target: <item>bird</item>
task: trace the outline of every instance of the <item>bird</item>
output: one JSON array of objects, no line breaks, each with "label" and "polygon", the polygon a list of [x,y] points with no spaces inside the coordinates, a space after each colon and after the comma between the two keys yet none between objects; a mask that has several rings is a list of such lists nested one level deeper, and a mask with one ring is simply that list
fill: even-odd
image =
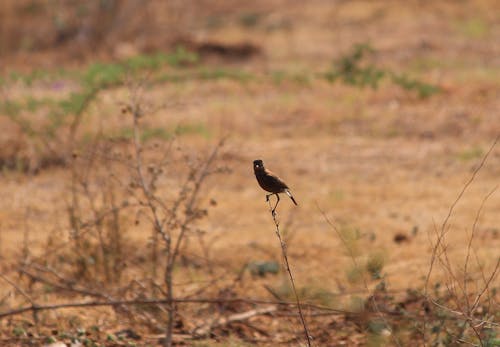
[{"label": "bird", "polygon": [[269,201],[269,197],[273,195],[277,195],[277,201],[273,211],[275,210],[278,203],[280,199],[279,197],[279,193],[286,193],[290,198],[295,205],[298,205],[296,201],[292,195],[288,186],[284,181],[275,174],[269,170],[265,168],[262,160],[258,159],[253,161],[254,172],[257,180],[261,188],[266,191],[272,193],[266,195],[266,201]]}]

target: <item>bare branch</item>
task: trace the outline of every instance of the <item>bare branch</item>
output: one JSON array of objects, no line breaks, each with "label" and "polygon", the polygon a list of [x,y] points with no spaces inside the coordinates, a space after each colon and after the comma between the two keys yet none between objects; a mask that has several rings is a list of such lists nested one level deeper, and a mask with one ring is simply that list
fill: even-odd
[{"label": "bare branch", "polygon": [[192,332],[193,335],[197,337],[203,337],[209,334],[212,329],[222,326],[227,325],[233,322],[247,320],[253,317],[261,315],[267,315],[274,312],[278,310],[278,307],[275,305],[254,309],[244,312],[235,314],[225,317],[220,317],[215,319],[200,326],[195,328]]},{"label": "bare branch", "polygon": [[291,285],[295,298],[300,319],[302,325],[305,333],[308,347],[311,347],[311,340],[312,338],[310,334],[305,320],[300,301],[299,297],[297,293],[293,275],[289,263],[287,253],[287,248],[286,243],[282,240],[279,228],[279,223],[276,218],[276,210],[279,200],[277,193],[276,195],[278,198],[277,202],[273,209],[269,198],[266,199],[269,204],[270,210],[276,229],[276,234],[280,243],[286,269],[289,276],[290,281]]}]

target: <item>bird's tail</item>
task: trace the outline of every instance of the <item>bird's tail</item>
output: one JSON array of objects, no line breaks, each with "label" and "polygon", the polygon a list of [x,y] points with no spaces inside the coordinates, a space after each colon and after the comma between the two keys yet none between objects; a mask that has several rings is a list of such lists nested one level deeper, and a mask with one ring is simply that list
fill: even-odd
[{"label": "bird's tail", "polygon": [[286,192],[286,193],[291,199],[295,205],[298,205],[291,193],[288,189],[284,191]]}]

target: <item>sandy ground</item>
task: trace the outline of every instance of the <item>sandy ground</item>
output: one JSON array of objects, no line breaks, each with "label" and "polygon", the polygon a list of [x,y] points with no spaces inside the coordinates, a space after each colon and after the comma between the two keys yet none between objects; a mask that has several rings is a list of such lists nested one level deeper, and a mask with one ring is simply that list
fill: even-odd
[{"label": "sandy ground", "polygon": [[[434,5],[426,2],[340,2],[316,1],[309,4],[294,3],[282,11],[263,13],[264,24],[250,30],[233,25],[208,31],[208,37],[223,38],[228,41],[249,40],[261,45],[264,55],[244,63],[232,63],[231,67],[245,70],[259,78],[245,82],[224,79],[161,84],[147,89],[146,100],[156,104],[173,100],[178,106],[162,109],[144,118],[143,124],[168,128],[181,124],[200,125],[204,133],[182,135],[174,142],[190,155],[204,154],[223,136],[228,136],[217,165],[229,168],[230,172],[210,177],[201,197],[201,205],[208,208],[208,216],[199,223],[209,245],[211,263],[226,282],[231,280],[247,262],[282,259],[264,192],[258,187],[252,172],[252,160],[260,159],[289,184],[300,206],[294,207],[284,195],[278,207],[278,217],[288,236],[290,259],[298,287],[336,293],[365,290],[362,281],[349,281],[353,270],[352,253],[361,265],[371,257],[382,257],[383,270],[388,288],[402,295],[407,288],[421,289],[429,268],[432,245],[453,203],[500,133],[500,43],[500,17],[491,8],[495,1],[443,2]],[[0,179],[0,270],[10,274],[27,239],[33,258],[46,251],[49,237],[68,238],[69,169],[57,167],[41,170],[36,176],[6,170]],[[381,66],[403,72],[441,86],[444,91],[425,100],[389,83],[383,83],[377,90],[363,89],[313,78],[308,83],[289,81],[274,84],[268,72],[277,69],[293,73],[314,73],[328,68],[333,58],[349,50],[353,43],[368,41],[376,50],[373,60]],[[448,255],[458,277],[463,276],[464,259],[476,216],[485,197],[498,186],[500,174],[500,144],[496,144],[484,165],[456,205],[449,221],[446,242]],[[495,190],[485,203],[475,226],[473,242],[474,258],[468,273],[475,285],[481,285],[481,270],[490,273],[497,261],[500,238],[500,194]],[[102,94],[86,116],[85,129],[118,129],[128,122],[121,116],[119,102],[127,99],[127,90],[119,88]],[[151,227],[146,222],[135,225],[132,216],[123,216],[127,241],[135,257],[146,249]],[[239,290],[247,296],[268,296],[262,285],[278,288],[285,281],[282,275],[243,281]],[[35,83],[32,87],[12,86],[11,95],[46,95],[46,88]],[[292,20],[291,29],[266,32],[263,27]],[[160,193],[169,198],[170,177],[160,177]],[[179,281],[204,279],[203,275],[179,272]],[[192,284],[178,288],[180,295],[195,293],[199,286]],[[432,280],[439,282],[447,278],[439,264]],[[11,289],[2,282],[0,286],[0,298]],[[405,235],[406,241],[399,243],[394,241],[395,235]],[[349,307],[349,301],[332,303],[336,307]],[[194,244],[187,254],[199,252]],[[349,241],[342,243],[339,233]]]}]

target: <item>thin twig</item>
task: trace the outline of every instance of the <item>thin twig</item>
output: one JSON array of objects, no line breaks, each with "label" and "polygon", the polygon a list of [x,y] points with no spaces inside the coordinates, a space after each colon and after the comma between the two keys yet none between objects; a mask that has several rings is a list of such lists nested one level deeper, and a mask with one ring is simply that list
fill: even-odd
[{"label": "thin twig", "polygon": [[216,158],[219,150],[223,146],[225,139],[221,139],[217,145],[215,146],[207,160],[205,162],[203,167],[200,171],[200,173],[194,184],[194,187],[191,193],[191,198],[187,201],[186,208],[187,212],[184,220],[181,224],[181,230],[179,235],[173,248],[171,255],[170,263],[174,264],[179,253],[179,249],[188,228],[187,227],[192,218],[196,218],[196,214],[193,211],[197,196],[200,189],[203,181],[210,173],[210,168],[212,164]]},{"label": "thin twig", "polygon": [[487,152],[483,157],[479,165],[473,172],[470,178],[465,184],[455,200],[451,205],[449,209],[448,213],[443,222],[441,228],[441,232],[438,238],[435,246],[432,253],[431,260],[426,278],[425,284],[424,295],[427,296],[428,290],[428,286],[435,261],[437,252],[441,244],[443,239],[446,234],[446,228],[449,220],[456,206],[468,188],[472,183],[479,172],[485,164],[490,154],[493,150],[500,138],[500,136],[498,136],[493,143]]},{"label": "thin twig", "polygon": [[[73,302],[56,304],[38,305],[32,305],[2,312],[0,312],[0,319],[6,317],[18,315],[27,312],[35,310],[41,311],[44,310],[54,310],[66,308],[91,307],[103,306],[134,305],[154,305],[175,303],[180,304],[198,304],[202,303],[209,304],[231,304],[242,303],[254,305],[260,304],[288,306],[292,307],[297,306],[296,302],[268,300],[249,298],[175,298],[171,300],[163,298],[150,298],[148,299],[114,300],[98,300],[82,302]],[[301,305],[305,307],[334,315],[347,315],[354,316],[359,313],[330,308],[330,307],[306,303]],[[387,312],[387,314],[401,316],[400,312]]]},{"label": "thin twig", "polygon": [[500,267],[500,256],[497,260],[495,267],[490,276],[487,280],[482,290],[477,296],[472,306],[471,312],[474,312],[479,304],[480,299],[489,288],[490,285],[496,277],[498,275]]},{"label": "thin twig", "polygon": [[242,321],[247,320],[253,317],[261,315],[266,315],[274,312],[278,310],[278,306],[274,305],[253,309],[245,312],[233,314],[229,316],[225,317],[219,317],[211,321],[205,323],[200,326],[196,327],[193,331],[193,335],[198,337],[202,337],[208,335],[212,329],[218,327],[222,326],[238,321]]},{"label": "thin twig", "polygon": [[276,209],[279,199],[276,204],[272,209],[270,199],[267,199],[270,209],[271,213],[276,229],[276,234],[280,242],[281,249],[285,264],[289,277],[296,302],[299,315],[306,337],[308,347],[311,347],[311,337],[309,333],[307,325],[303,314],[301,305],[299,297],[296,290],[294,279],[289,263],[287,253],[287,248],[286,244],[282,239],[280,233],[279,227],[279,223],[276,218]]},{"label": "thin twig", "polygon": [[[491,153],[500,139],[500,135],[495,138],[491,146],[483,157],[479,165],[477,166],[468,180],[464,185],[456,198],[451,205],[439,231],[436,230],[437,239],[432,251],[431,259],[425,280],[424,291],[424,298],[431,302],[435,303],[429,296],[428,292],[430,279],[436,259],[440,262],[447,271],[449,275],[458,286],[462,292],[465,298],[467,309],[462,313],[469,318],[471,312],[467,292],[467,269],[474,231],[481,210],[487,198],[494,192],[496,188],[484,199],[474,221],[472,233],[469,241],[466,259],[464,269],[464,279],[463,283],[457,279],[452,269],[451,263],[448,257],[447,249],[445,243],[445,237],[451,228],[448,224],[456,206],[475,179],[480,170],[482,169]],[[460,306],[458,299],[458,294],[454,286],[449,287],[447,282],[447,287],[451,297],[455,302],[458,308]],[[423,327],[423,342],[426,346],[426,321],[424,318]],[[473,327],[474,333],[478,336],[481,346],[482,342],[477,330]],[[488,288],[489,281],[481,294],[481,297]],[[492,275],[494,277],[496,272],[496,268]],[[470,322],[470,318],[466,319]]]},{"label": "thin twig", "polygon": [[[168,304],[171,302],[167,299],[150,298],[148,299],[120,300],[90,301],[82,302],[72,302],[56,304],[38,305],[32,305],[2,312],[0,312],[0,319],[21,314],[35,310],[39,311],[50,310],[55,310],[67,308],[79,308],[105,306],[153,305]],[[253,305],[276,305],[293,307],[298,306],[296,302],[266,300],[251,298],[192,298],[194,299],[179,298],[172,301],[179,304],[198,304],[202,303],[211,304],[230,304],[243,303]],[[322,315],[341,315],[353,317],[359,315],[367,316],[365,312],[353,312],[335,309],[325,306],[306,303],[300,304],[310,310],[318,310],[307,314],[311,316]],[[410,316],[406,313],[397,311],[382,312],[391,316],[398,317],[398,319],[412,319],[410,320],[422,319],[418,316]],[[462,312],[452,310],[434,301],[435,305],[453,314],[454,317],[460,318],[464,317]],[[467,317],[478,324],[488,324],[495,327],[500,327],[499,323],[477,319],[473,317]]]},{"label": "thin twig", "polygon": [[166,338],[165,336],[164,347],[170,347],[172,344],[172,339],[174,320],[173,294],[172,279],[172,272],[173,264],[170,263],[171,255],[171,235],[165,230],[156,206],[154,203],[155,199],[149,185],[146,181],[143,171],[142,149],[139,131],[139,118],[143,116],[140,104],[136,94],[132,92],[132,104],[133,132],[133,142],[135,153],[136,173],[138,177],[140,185],[146,199],[146,203],[151,213],[155,232],[155,236],[158,232],[162,237],[165,243],[167,255],[167,261],[165,267],[164,281],[167,291],[167,297],[169,301],[168,315],[167,324],[165,330]]},{"label": "thin twig", "polygon": [[497,190],[498,186],[496,186],[484,197],[478,210],[475,218],[473,224],[470,238],[468,244],[466,258],[464,264],[464,285],[463,283],[464,291],[464,296],[467,306],[467,311],[469,315],[473,312],[474,308],[471,308],[469,297],[467,289],[467,281],[468,267],[470,256],[471,250],[473,249],[472,244],[474,236],[475,235],[480,216],[486,202],[489,198]]},{"label": "thin twig", "polygon": [[30,304],[31,309],[32,307],[32,312],[35,325],[38,330],[38,307],[39,307],[29,295],[21,288],[15,283],[4,275],[0,274],[0,278],[1,278],[8,283],[17,291],[24,297],[27,299]]}]

